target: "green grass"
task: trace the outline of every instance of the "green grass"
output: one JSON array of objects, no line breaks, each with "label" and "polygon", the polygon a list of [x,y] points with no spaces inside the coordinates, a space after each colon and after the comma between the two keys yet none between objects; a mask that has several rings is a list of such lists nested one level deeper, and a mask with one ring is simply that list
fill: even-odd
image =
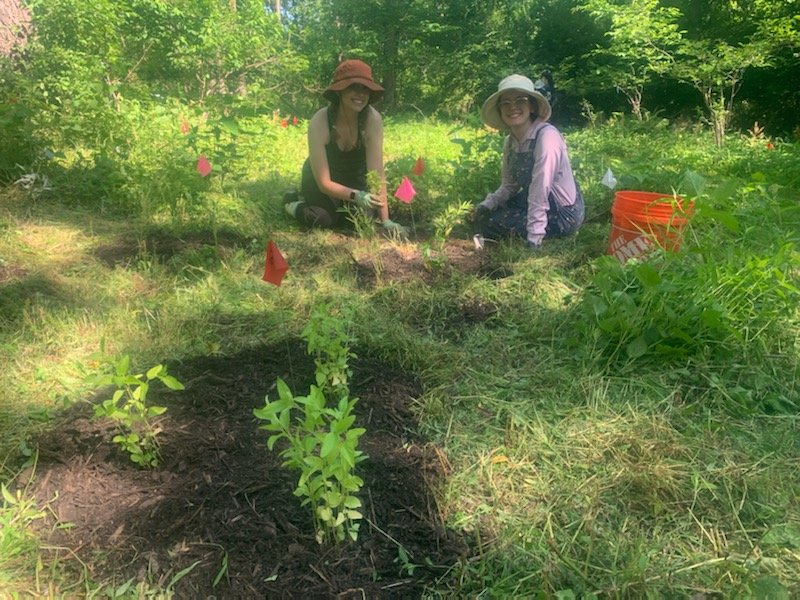
[{"label": "green grass", "polygon": [[[672,131],[665,123],[621,123],[566,133],[577,175],[587,196],[589,221],[576,237],[549,243],[543,253],[532,257],[520,244],[502,244],[494,251],[514,275],[496,280],[459,276],[429,284],[384,282],[373,289],[360,289],[350,264],[355,240],[325,231],[303,232],[280,210],[284,188],[297,183],[305,152],[304,126],[284,129],[267,118],[244,123],[236,152],[224,154],[205,137],[202,141],[214,164],[229,170],[224,183],[195,176],[193,150],[178,132],[180,108],[129,116],[137,125],[124,186],[98,187],[103,171],[81,169],[76,153],[53,166],[54,191],[36,198],[15,187],[0,190],[0,267],[21,270],[0,288],[0,480],[9,482],[25,464],[27,442],[65,402],[82,398],[89,357],[104,339],[108,353],[127,353],[139,367],[189,355],[222,353],[299,336],[315,304],[329,300],[352,309],[357,349],[419,375],[425,392],[415,403],[421,431],[442,449],[451,473],[434,493],[448,526],[475,543],[470,554],[430,588],[429,597],[687,597],[716,594],[726,597],[763,597],[764,589],[800,595],[800,518],[797,311],[800,152],[795,145],[732,136],[717,150],[708,132]],[[501,138],[483,131],[432,121],[386,119],[386,154],[390,192],[421,155],[428,164],[413,205],[392,204],[397,219],[431,233],[433,218],[454,202],[480,200],[496,181]],[[595,259],[605,253],[613,193],[598,183],[609,166],[625,188],[689,194],[686,172],[702,174],[706,188],[696,200],[702,207],[679,256],[653,259],[659,282],[632,264],[623,269]],[[68,554],[44,549],[28,528],[38,508],[27,505],[23,496],[1,508],[0,589],[58,597],[109,583],[91,582]],[[275,239],[292,266],[281,288],[260,282],[265,240]],[[153,251],[144,240],[207,234],[213,229],[219,233],[219,247],[198,245],[168,258]],[[486,322],[465,326],[456,322],[461,305],[478,300],[498,309]],[[114,267],[101,260],[102,250],[133,238],[124,262]],[[644,331],[670,341],[631,354],[628,344]],[[604,297],[617,325],[600,324],[590,296]],[[729,327],[701,329],[713,307]],[[678,324],[685,330],[677,353],[668,331]]]}]

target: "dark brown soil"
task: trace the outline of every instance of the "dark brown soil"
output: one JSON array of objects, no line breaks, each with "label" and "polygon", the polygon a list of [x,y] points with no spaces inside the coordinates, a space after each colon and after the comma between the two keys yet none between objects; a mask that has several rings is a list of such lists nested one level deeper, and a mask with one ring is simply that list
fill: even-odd
[{"label": "dark brown soil", "polygon": [[[441,450],[418,436],[411,406],[422,390],[414,377],[368,359],[356,359],[350,391],[359,398],[357,423],[367,429],[359,447],[370,457],[356,468],[365,483],[360,495],[365,515],[358,542],[337,546],[320,546],[315,540],[310,515],[293,494],[297,474],[281,467],[279,458],[265,449],[266,432],[260,431],[252,410],[263,405],[266,394],[274,398],[276,377],[284,378],[295,393],[305,393],[313,379],[313,365],[301,341],[252,349],[235,356],[203,357],[170,366],[170,372],[187,385],[184,392],[170,392],[154,387],[150,399],[169,408],[160,422],[163,464],[154,470],[139,470],[111,440],[114,432],[109,423],[92,420],[88,403],[73,408],[37,441],[39,457],[35,472],[30,469],[19,476],[20,485],[29,481],[40,504],[48,504],[54,517],[45,529],[53,546],[71,549],[61,560],[80,559],[94,581],[123,583],[132,577],[163,589],[170,586],[177,598],[416,598],[466,552],[466,545],[442,525],[433,491],[447,473],[448,461]],[[401,560],[401,546],[409,560]]]},{"label": "dark brown soil", "polygon": [[423,251],[416,245],[381,245],[379,257],[369,245],[363,244],[352,252],[360,287],[369,288],[379,283],[419,280],[430,283],[439,279],[449,277],[456,273],[466,275],[499,279],[512,274],[508,267],[497,263],[490,252],[476,251],[471,241],[458,239],[449,239],[442,252],[433,252],[428,256],[424,256]]}]

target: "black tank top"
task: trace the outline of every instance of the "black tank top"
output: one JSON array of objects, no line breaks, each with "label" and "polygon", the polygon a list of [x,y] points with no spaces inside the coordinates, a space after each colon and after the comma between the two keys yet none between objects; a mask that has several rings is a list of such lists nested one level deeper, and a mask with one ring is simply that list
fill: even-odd
[{"label": "black tank top", "polygon": [[[347,151],[342,151],[337,144],[332,112],[329,106],[326,112],[330,140],[325,149],[331,180],[354,189],[365,190],[367,186],[366,147],[364,141],[364,133],[359,123],[359,131],[355,148]],[[307,200],[325,197],[319,189],[313,176],[309,158],[307,158],[303,165],[301,177],[301,191]]]},{"label": "black tank top", "polygon": [[330,140],[326,147],[326,154],[332,180],[346,186],[358,189],[366,189],[366,149],[364,141],[364,133],[359,125],[359,129],[355,148],[345,151],[340,149],[336,140],[336,133],[334,128],[332,111],[328,108],[327,117],[330,136]]}]

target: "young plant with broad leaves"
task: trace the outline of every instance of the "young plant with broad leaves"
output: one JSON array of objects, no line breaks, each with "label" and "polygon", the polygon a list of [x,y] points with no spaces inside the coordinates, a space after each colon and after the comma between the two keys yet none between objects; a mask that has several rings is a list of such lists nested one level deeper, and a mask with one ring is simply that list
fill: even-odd
[{"label": "young plant with broad leaves", "polygon": [[154,419],[166,412],[167,407],[148,404],[148,393],[153,382],[158,381],[171,390],[177,391],[185,389],[183,384],[167,372],[167,368],[161,364],[154,366],[144,373],[135,374],[130,372],[130,356],[124,355],[117,360],[103,359],[112,372],[94,374],[87,377],[87,383],[96,388],[115,387],[112,397],[94,406],[94,414],[96,418],[109,418],[115,423],[118,432],[112,440],[129,454],[131,460],[139,466],[152,468],[158,466],[160,460],[159,447],[157,436],[161,431]]},{"label": "young plant with broad leaves", "polygon": [[365,432],[365,428],[353,427],[355,420],[353,411],[358,399],[350,397],[349,388],[350,369],[348,360],[355,355],[350,350],[352,339],[347,332],[345,320],[334,316],[329,305],[323,304],[316,307],[303,334],[309,353],[315,356],[315,385],[311,385],[307,396],[294,396],[282,378],[277,381],[278,399],[271,401],[267,397],[264,408],[254,410],[255,417],[267,422],[259,427],[271,433],[266,445],[271,452],[279,442],[285,444],[279,454],[284,460],[283,465],[301,471],[294,495],[303,498],[301,505],[310,505],[318,543],[334,543],[357,539],[361,515],[361,502],[357,495],[364,481],[354,473],[355,466],[367,457],[358,448],[359,439]]},{"label": "young plant with broad leaves", "polygon": [[359,439],[365,432],[364,428],[353,427],[355,416],[351,413],[358,399],[342,396],[334,407],[328,407],[325,396],[319,387],[312,385],[307,396],[294,396],[285,382],[279,378],[277,382],[279,398],[273,401],[267,400],[264,407],[253,411],[256,417],[267,422],[259,427],[271,433],[266,445],[271,452],[281,439],[287,443],[279,454],[284,460],[283,465],[301,471],[294,495],[302,498],[301,505],[310,505],[318,543],[334,543],[357,539],[361,516],[361,502],[357,495],[364,481],[354,473],[355,465],[367,458],[358,448]]},{"label": "young plant with broad leaves", "polygon": [[474,207],[471,203],[464,201],[449,205],[433,219],[434,233],[432,242],[424,245],[422,251],[424,265],[430,270],[444,268],[446,261],[444,250],[445,246],[455,227],[463,223],[465,219],[472,211]]},{"label": "young plant with broad leaves", "polygon": [[353,374],[348,361],[356,355],[349,349],[354,341],[347,330],[347,315],[337,316],[334,312],[333,307],[328,304],[319,304],[313,310],[308,323],[301,334],[307,345],[307,350],[309,354],[314,356],[316,371],[316,384],[327,396],[338,398],[349,395],[349,378]]}]

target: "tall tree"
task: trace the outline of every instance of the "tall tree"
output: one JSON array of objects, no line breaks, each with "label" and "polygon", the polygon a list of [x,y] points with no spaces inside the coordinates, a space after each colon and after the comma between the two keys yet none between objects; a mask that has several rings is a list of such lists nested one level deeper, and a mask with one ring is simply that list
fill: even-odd
[{"label": "tall tree", "polygon": [[653,78],[662,76],[669,72],[675,61],[675,53],[682,41],[682,35],[678,28],[679,11],[675,8],[659,6],[659,0],[632,0],[618,4],[608,0],[588,0],[579,8],[602,22],[607,22],[609,43],[607,47],[594,50],[588,56],[594,60],[601,59],[603,77],[626,97],[633,113],[641,121],[643,116],[643,89]]},{"label": "tall tree", "polygon": [[710,117],[717,146],[721,147],[733,113],[734,101],[742,83],[746,70],[751,67],[763,67],[769,64],[770,56],[764,43],[760,41],[751,41],[735,46],[722,41],[690,40],[685,43],[681,52],[682,56],[675,66],[674,73],[680,79],[689,83],[699,91]]}]

